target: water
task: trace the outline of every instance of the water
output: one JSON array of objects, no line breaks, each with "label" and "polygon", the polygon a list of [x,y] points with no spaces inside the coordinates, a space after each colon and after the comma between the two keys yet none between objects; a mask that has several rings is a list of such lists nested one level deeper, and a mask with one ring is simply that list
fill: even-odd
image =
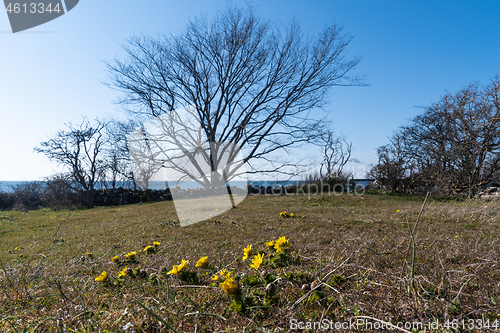
[{"label": "water", "polygon": [[18,185],[20,185],[24,183],[28,183],[31,181],[0,181],[0,192],[12,192],[12,188]]},{"label": "water", "polygon": [[[263,186],[265,187],[270,186],[277,187],[280,185],[284,186],[299,185],[303,183],[303,181],[295,180],[282,181],[272,180],[267,180],[263,181],[232,181],[230,186],[236,186],[243,189],[247,184],[255,186]],[[31,181],[0,181],[0,192],[12,192],[12,188],[16,186],[21,185],[25,183],[29,183]],[[150,182],[149,188],[162,190],[168,187],[168,182]],[[201,187],[199,184],[193,181],[186,181],[179,186],[184,189],[193,189]],[[357,185],[365,186],[372,182],[371,180],[355,180]],[[111,182],[106,182],[106,187],[111,189]],[[96,184],[96,188],[103,188],[102,183]],[[131,185],[131,183],[127,184],[122,183],[117,186],[128,187],[124,185]]]},{"label": "water", "polygon": [[[255,186],[278,186],[280,185],[285,186],[296,185],[302,182],[293,180],[285,181],[267,180],[265,181],[232,181],[230,185],[242,188],[249,184]],[[14,187],[27,183],[32,181],[0,181],[0,192],[12,192]],[[179,186],[184,189],[193,189],[201,187],[199,184],[193,181],[186,181]],[[168,182],[152,182],[149,184],[149,188],[154,189],[164,189],[168,187]],[[124,185],[131,185],[131,183],[127,184],[122,183],[117,186],[128,187]],[[106,187],[111,188],[111,182],[106,182]],[[103,188],[101,183],[96,184],[96,188]]]}]

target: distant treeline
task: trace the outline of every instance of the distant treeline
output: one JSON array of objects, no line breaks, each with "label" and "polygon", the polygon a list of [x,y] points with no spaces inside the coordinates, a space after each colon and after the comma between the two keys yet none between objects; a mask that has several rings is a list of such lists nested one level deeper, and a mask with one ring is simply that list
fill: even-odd
[{"label": "distant treeline", "polygon": [[[13,210],[28,211],[42,208],[61,209],[77,209],[89,206],[87,200],[88,196],[85,190],[78,187],[77,183],[71,182],[70,178],[60,174],[44,181],[34,181],[21,183],[13,186],[11,191],[5,192],[0,191],[0,210]],[[295,185],[289,184],[284,186],[276,184],[272,186],[264,186],[256,184],[243,187],[233,186],[229,189],[222,187],[217,190],[226,195],[230,189],[231,194],[266,195],[316,195],[334,192],[338,194],[354,192],[358,194],[364,193],[364,185],[344,177],[316,178],[311,177],[306,181]],[[113,206],[174,200],[170,188],[162,190],[116,187],[110,188],[101,188],[93,190],[92,200],[95,206]],[[206,197],[215,194],[214,189],[198,188],[189,188],[181,189],[177,187],[173,191],[177,198],[182,197],[189,198]]]},{"label": "distant treeline", "polygon": [[[13,209],[22,211],[35,210],[40,208],[63,209],[76,209],[88,206],[87,197],[87,193],[83,190],[79,189],[77,185],[61,176],[55,176],[45,181],[34,181],[22,183],[15,186],[8,192],[4,192],[0,191],[0,210],[9,210]],[[147,202],[155,202],[167,200],[171,200],[170,190],[133,189],[115,188],[97,189],[93,190],[93,199],[96,205],[101,206],[129,204]]]},{"label": "distant treeline", "polygon": [[482,87],[477,84],[472,84],[454,94],[448,93],[438,102],[426,107],[424,113],[415,117],[406,125],[399,128],[390,139],[390,143],[378,148],[378,163],[373,167],[368,176],[376,179],[376,184],[392,192],[420,194],[431,191],[434,195],[459,195],[472,197],[482,185],[488,182],[500,180],[500,78],[496,76],[488,86]]}]

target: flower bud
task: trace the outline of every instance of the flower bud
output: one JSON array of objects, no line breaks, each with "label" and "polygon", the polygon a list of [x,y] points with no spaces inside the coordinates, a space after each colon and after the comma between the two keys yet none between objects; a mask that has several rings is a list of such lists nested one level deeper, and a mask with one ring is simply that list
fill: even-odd
[{"label": "flower bud", "polygon": [[266,291],[267,295],[271,296],[275,294],[276,293],[276,289],[277,289],[275,284],[273,283],[269,283],[266,287]]}]

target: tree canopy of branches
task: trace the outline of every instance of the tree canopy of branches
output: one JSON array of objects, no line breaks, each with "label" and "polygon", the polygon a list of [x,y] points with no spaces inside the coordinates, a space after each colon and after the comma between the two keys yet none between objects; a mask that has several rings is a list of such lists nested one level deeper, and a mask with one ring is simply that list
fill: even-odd
[{"label": "tree canopy of branches", "polygon": [[324,126],[321,120],[310,118],[310,112],[325,106],[332,87],[362,84],[362,80],[351,73],[361,59],[355,57],[348,59],[346,53],[351,37],[342,33],[342,27],[334,24],[327,27],[315,38],[305,38],[298,23],[293,22],[287,26],[269,23],[257,16],[252,8],[241,9],[229,7],[210,21],[202,17],[192,20],[179,35],[166,35],[156,38],[144,36],[130,38],[124,48],[127,53],[125,61],[117,59],[107,64],[110,77],[108,85],[125,93],[120,102],[136,116],[144,116],[150,119],[183,108],[194,108],[207,149],[204,158],[211,163],[212,180],[221,178],[219,163],[223,160],[233,161],[234,156],[227,156],[227,150],[218,151],[220,145],[212,143],[223,143],[247,149],[244,160],[250,167],[249,172],[268,172],[280,170],[285,164],[276,166],[271,157],[273,153],[316,139]]},{"label": "tree canopy of branches", "polygon": [[447,194],[462,194],[470,197],[475,193],[482,182],[490,181],[493,176],[498,174],[500,142],[500,79],[496,76],[487,87],[482,87],[477,84],[472,84],[454,94],[448,93],[443,96],[440,101],[426,108],[424,113],[414,118],[407,126],[403,126],[393,137],[390,144],[378,149],[379,162],[373,171],[381,182],[386,184],[394,191],[403,191],[405,186],[412,189],[437,190]]},{"label": "tree canopy of branches", "polygon": [[323,140],[324,141],[322,146],[323,160],[320,167],[320,178],[327,181],[340,179],[343,178],[347,178],[347,176],[344,172],[344,168],[351,158],[352,150],[352,143],[348,142],[344,135],[337,136],[331,131],[327,131]]},{"label": "tree canopy of branches", "polygon": [[111,186],[112,188],[121,187],[130,187],[134,188],[142,187],[141,184],[137,184],[135,181],[133,166],[130,160],[129,147],[129,135],[137,128],[138,123],[132,120],[124,121],[113,120],[115,121],[109,121],[105,129],[105,135],[107,143],[104,152],[104,159],[105,167],[101,169],[101,173],[99,177],[103,182],[103,187]]},{"label": "tree canopy of branches", "polygon": [[54,136],[47,141],[41,142],[40,146],[33,149],[37,152],[45,154],[49,159],[67,167],[74,182],[79,185],[86,195],[87,206],[91,209],[94,205],[94,190],[102,164],[102,154],[105,148],[104,129],[106,126],[106,122],[97,120],[95,125],[91,125],[86,118],[79,126],[67,125],[68,131],[60,131]]}]

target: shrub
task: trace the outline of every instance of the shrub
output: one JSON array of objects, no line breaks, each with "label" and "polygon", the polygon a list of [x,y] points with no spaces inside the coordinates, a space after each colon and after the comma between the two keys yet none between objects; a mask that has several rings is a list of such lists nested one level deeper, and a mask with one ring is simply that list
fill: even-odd
[{"label": "shrub", "polygon": [[0,210],[8,210],[13,208],[14,204],[14,199],[12,195],[12,194],[4,192],[0,192]]},{"label": "shrub", "polygon": [[80,208],[84,206],[81,193],[75,190],[71,180],[65,174],[57,174],[50,177],[45,180],[45,187],[43,195],[43,200],[46,206],[55,209],[69,209]]},{"label": "shrub", "polygon": [[44,183],[39,181],[34,181],[32,182],[25,182],[14,187],[12,195],[14,201],[13,208],[17,210],[24,211],[33,210],[46,206],[43,199]]}]

